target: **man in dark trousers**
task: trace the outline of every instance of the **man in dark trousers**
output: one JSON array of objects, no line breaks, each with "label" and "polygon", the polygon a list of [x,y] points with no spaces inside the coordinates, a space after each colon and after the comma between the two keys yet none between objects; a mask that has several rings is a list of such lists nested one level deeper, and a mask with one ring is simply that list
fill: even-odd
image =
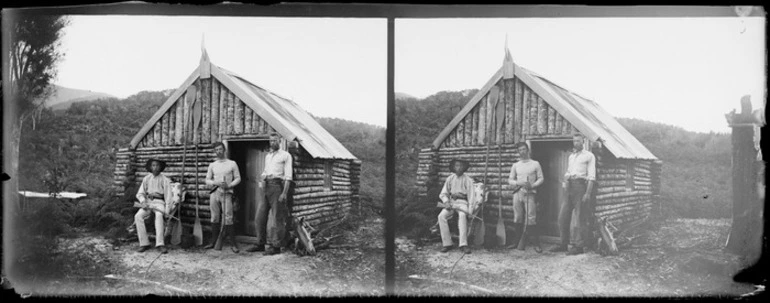
[{"label": "man in dark trousers", "polygon": [[[583,253],[587,241],[590,237],[589,221],[591,217],[590,211],[591,199],[591,194],[596,178],[596,161],[595,156],[590,152],[583,149],[585,139],[583,135],[578,133],[573,136],[573,150],[568,159],[568,166],[563,187],[567,192],[567,199],[561,207],[558,216],[561,244],[549,251],[554,252],[560,252],[567,251],[567,255],[574,255]],[[570,232],[570,225],[573,212],[577,221],[574,230]],[[568,243],[572,245],[568,251]]]},{"label": "man in dark trousers", "polygon": [[280,253],[282,247],[286,245],[288,206],[287,201],[290,184],[292,180],[292,156],[286,151],[280,149],[281,136],[276,133],[270,134],[270,147],[271,151],[265,156],[265,165],[261,177],[265,183],[265,197],[264,202],[258,204],[256,217],[257,225],[257,244],[247,249],[248,252],[264,251],[264,255],[272,255]]}]

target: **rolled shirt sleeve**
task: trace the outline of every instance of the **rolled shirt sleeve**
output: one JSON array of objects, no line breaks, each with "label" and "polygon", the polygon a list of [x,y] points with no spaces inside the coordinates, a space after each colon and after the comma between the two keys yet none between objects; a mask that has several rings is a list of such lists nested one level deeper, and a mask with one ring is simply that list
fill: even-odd
[{"label": "rolled shirt sleeve", "polygon": [[449,192],[448,185],[451,181],[452,178],[453,180],[454,175],[451,175],[451,176],[447,178],[441,191],[439,197],[440,198],[442,202],[446,203],[449,202],[450,197],[449,196]]},{"label": "rolled shirt sleeve", "polygon": [[143,178],[141,185],[140,185],[136,195],[136,197],[140,203],[145,203],[146,199],[146,194],[147,194],[145,190],[147,179],[148,181],[148,176],[147,176]]},{"label": "rolled shirt sleeve", "polygon": [[536,163],[535,168],[535,172],[536,180],[532,183],[532,187],[535,188],[540,186],[544,181],[544,179],[542,169],[540,164],[538,163],[540,162],[534,162]]},{"label": "rolled shirt sleeve", "polygon": [[293,160],[291,155],[287,152],[284,153],[285,156],[284,167],[283,166],[284,174],[283,179],[286,181],[291,181],[293,177],[292,162]]},{"label": "rolled shirt sleeve", "polygon": [[515,162],[511,167],[510,173],[509,174],[508,183],[511,185],[517,185],[516,179],[517,175],[515,168],[515,164],[516,166]]},{"label": "rolled shirt sleeve", "polygon": [[595,157],[593,153],[589,153],[590,157],[587,163],[587,174],[586,179],[589,181],[595,181],[596,179],[596,172],[595,161],[596,163]]}]

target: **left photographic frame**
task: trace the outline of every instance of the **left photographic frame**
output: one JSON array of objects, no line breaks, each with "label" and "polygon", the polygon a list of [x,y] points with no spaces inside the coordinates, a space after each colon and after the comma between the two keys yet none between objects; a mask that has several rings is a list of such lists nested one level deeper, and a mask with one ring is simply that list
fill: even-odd
[{"label": "left photographic frame", "polygon": [[[83,295],[139,295],[352,296],[385,294],[383,219],[381,212],[384,198],[387,55],[386,18],[267,16],[260,8],[246,5],[221,5],[198,11],[193,7],[161,8],[152,5],[127,6],[125,12],[101,7],[84,10],[3,10],[4,52],[15,54],[4,59],[4,100],[4,162],[12,181],[4,183],[4,271],[15,293],[36,296]],[[27,70],[8,68],[36,60],[43,63]],[[254,16],[227,16],[232,10],[255,11]],[[148,8],[147,13],[134,14],[139,7]]]}]

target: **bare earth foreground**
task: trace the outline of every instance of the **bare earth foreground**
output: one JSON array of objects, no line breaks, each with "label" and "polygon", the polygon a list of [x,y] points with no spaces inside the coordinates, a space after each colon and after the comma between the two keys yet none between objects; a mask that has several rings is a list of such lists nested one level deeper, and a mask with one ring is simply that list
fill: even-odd
[{"label": "bare earth foreground", "polygon": [[[569,297],[620,296],[723,296],[735,297],[754,292],[761,287],[733,282],[731,277],[746,265],[738,256],[722,252],[721,246],[726,242],[730,220],[672,219],[643,232],[632,247],[624,249],[616,256],[602,256],[594,252],[574,256],[545,252],[539,254],[529,247],[524,251],[513,249],[487,250],[479,248],[464,256],[457,249],[446,253],[439,253],[440,243],[431,242],[422,247],[400,238],[399,246],[399,259],[407,258],[409,264],[399,269],[398,293],[409,294],[453,296],[458,295],[547,296]],[[553,245],[543,245],[547,249]]]},{"label": "bare earth foreground", "polygon": [[[346,244],[344,248],[320,250],[316,256],[301,257],[289,252],[271,256],[263,256],[261,252],[234,254],[226,244],[221,251],[214,250],[173,248],[163,256],[156,249],[138,254],[136,242],[125,245],[115,246],[102,237],[84,235],[76,238],[62,239],[59,249],[74,250],[91,258],[98,259],[101,264],[109,264],[110,272],[99,276],[70,276],[66,279],[34,283],[31,289],[16,289],[22,296],[97,295],[140,295],[153,294],[163,296],[298,296],[384,295],[384,248],[383,233],[384,219],[369,219],[356,230],[346,231],[337,243]],[[151,268],[147,267],[157,257]],[[242,243],[241,249],[247,247]]]}]

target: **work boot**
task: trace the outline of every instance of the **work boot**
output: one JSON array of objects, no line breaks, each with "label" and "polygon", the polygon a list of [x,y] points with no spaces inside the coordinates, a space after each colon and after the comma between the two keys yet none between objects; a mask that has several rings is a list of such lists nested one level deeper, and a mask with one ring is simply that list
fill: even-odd
[{"label": "work boot", "polygon": [[567,253],[567,255],[576,255],[584,253],[584,251],[582,247],[572,247]]},{"label": "work boot", "polygon": [[203,248],[207,249],[211,249],[214,248],[216,242],[219,234],[221,226],[217,223],[213,223],[211,227],[212,227],[211,232],[210,243]]},{"label": "work boot", "polygon": [[280,248],[273,247],[271,246],[264,251],[263,255],[268,256],[278,254],[281,252]]},{"label": "work boot", "polygon": [[255,252],[264,251],[265,249],[265,245],[263,244],[261,245],[254,245],[245,249],[245,251],[250,252]]},{"label": "work boot", "polygon": [[568,245],[566,244],[561,244],[553,248],[549,249],[549,252],[564,252],[568,251]]},{"label": "work boot", "polygon": [[235,253],[239,253],[240,249],[236,240],[235,239],[233,225],[226,225],[226,231],[228,238],[232,245],[231,250]]},{"label": "work boot", "polygon": [[533,225],[528,227],[528,232],[530,236],[530,240],[533,245],[534,249],[537,253],[542,253],[542,249],[540,245],[539,237],[538,232],[535,226],[536,225]]},{"label": "work boot", "polygon": [[157,247],[161,253],[162,254],[167,254],[168,252],[168,250],[166,246],[164,245],[162,246],[157,246]]},{"label": "work boot", "polygon": [[520,236],[520,242],[524,245],[520,246],[517,246],[517,249],[522,251],[526,249],[526,246],[529,239],[528,239],[530,234],[531,234],[530,230],[525,230],[527,231],[522,231],[522,233]]},{"label": "work boot", "polygon": [[440,251],[440,252],[445,253],[453,249],[453,246],[443,246]]},{"label": "work boot", "polygon": [[461,251],[465,254],[471,254],[471,250],[469,246],[465,245],[467,246],[464,246],[460,247]]},{"label": "work boot", "polygon": [[145,245],[147,246],[140,246],[140,248],[136,251],[140,253],[141,253],[146,251],[150,249],[152,247],[149,245]]}]

